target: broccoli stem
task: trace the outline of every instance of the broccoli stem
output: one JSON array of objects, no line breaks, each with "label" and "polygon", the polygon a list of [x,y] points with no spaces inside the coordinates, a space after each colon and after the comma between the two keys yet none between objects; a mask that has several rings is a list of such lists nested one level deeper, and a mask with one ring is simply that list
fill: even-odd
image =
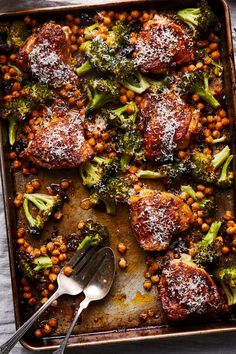
[{"label": "broccoli stem", "polygon": [[39,193],[34,193],[36,194],[25,194],[24,197],[33,203],[39,210],[43,210],[46,206],[46,203],[48,206],[52,204],[51,196],[47,196]]},{"label": "broccoli stem", "polygon": [[227,137],[228,136],[224,135],[223,136],[217,139],[213,139],[212,143],[211,144],[223,143],[223,142],[227,141]]},{"label": "broccoli stem", "polygon": [[51,260],[49,256],[41,256],[39,257],[34,259],[33,262],[36,266],[34,269],[36,272],[44,269],[51,268],[52,266],[53,265]]},{"label": "broccoli stem", "polygon": [[9,141],[10,145],[14,145],[14,144],[16,140],[16,135],[18,127],[18,123],[16,119],[14,117],[10,117],[9,122]]},{"label": "broccoli stem", "polygon": [[199,95],[202,99],[213,107],[215,108],[219,108],[220,107],[220,103],[214,98],[209,89],[208,79],[206,75],[204,75],[204,88],[200,87],[196,88],[195,93]]},{"label": "broccoli stem", "polygon": [[202,240],[198,243],[206,247],[213,242],[216,238],[222,223],[217,221],[216,221],[212,223],[209,230]]},{"label": "broccoli stem", "polygon": [[24,212],[27,220],[29,224],[31,227],[35,227],[36,225],[36,221],[32,216],[30,212],[29,207],[28,199],[26,198],[24,198],[23,207]]},{"label": "broccoli stem", "polygon": [[128,79],[123,81],[122,83],[124,87],[132,91],[133,91],[138,94],[142,94],[145,91],[150,87],[150,83],[145,79],[143,75],[141,75],[138,71],[136,75],[136,76],[139,82],[137,83],[129,81]]},{"label": "broccoli stem", "polygon": [[228,168],[233,158],[233,155],[230,155],[225,162],[222,169],[219,180],[217,181],[220,183],[226,180],[227,178],[227,176]]},{"label": "broccoli stem", "polygon": [[219,168],[222,164],[226,161],[230,154],[230,149],[228,145],[226,146],[225,147],[225,148],[218,153],[213,156],[212,164],[215,169]]},{"label": "broccoli stem", "polygon": [[114,215],[116,214],[117,206],[116,202],[113,201],[109,201],[103,200],[104,203],[106,208],[106,213],[109,215]]},{"label": "broccoli stem", "polygon": [[136,174],[136,175],[138,178],[151,179],[158,179],[166,177],[165,174],[161,173],[162,172],[157,172],[149,170],[138,170]]},{"label": "broccoli stem", "polygon": [[89,72],[93,69],[91,64],[90,63],[88,59],[86,62],[85,62],[80,66],[74,69],[75,73],[80,77],[80,76],[84,75]]}]

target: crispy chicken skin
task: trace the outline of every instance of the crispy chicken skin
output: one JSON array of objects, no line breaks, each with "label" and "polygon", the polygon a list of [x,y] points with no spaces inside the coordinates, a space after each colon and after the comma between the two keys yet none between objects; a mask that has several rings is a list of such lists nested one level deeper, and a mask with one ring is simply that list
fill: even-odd
[{"label": "crispy chicken skin", "polygon": [[210,276],[204,269],[198,268],[189,255],[182,255],[180,259],[171,261],[165,269],[163,270],[159,287],[159,293],[163,309],[169,319],[173,321],[181,321],[192,318],[212,316],[217,316],[228,310],[228,307],[223,296]]},{"label": "crispy chicken skin", "polygon": [[167,192],[152,191],[148,189],[147,195],[140,196],[139,200],[132,202],[131,199],[130,211],[131,225],[138,243],[144,250],[151,251],[159,251],[167,249],[171,240],[172,236],[187,229],[193,221],[193,215],[188,205],[179,197]]},{"label": "crispy chicken skin", "polygon": [[194,59],[196,52],[191,38],[185,28],[174,21],[174,20],[164,16],[156,15],[153,19],[145,23],[139,35],[134,53],[135,61],[142,73],[154,73],[158,74],[166,72],[169,69],[174,66],[190,62]]},{"label": "crispy chicken skin", "polygon": [[77,167],[82,163],[91,158],[94,154],[93,148],[85,141],[83,127],[83,117],[81,117],[78,111],[69,109],[64,102],[57,100],[48,111],[48,115],[41,123],[31,126],[31,132],[33,133],[33,137],[28,140],[28,145],[21,154],[22,157],[33,162],[37,165],[50,169],[72,168]]},{"label": "crispy chicken skin", "polygon": [[69,48],[68,34],[65,27],[64,28],[51,21],[46,23],[39,29],[38,33],[34,33],[30,36],[19,50],[16,60],[17,64],[25,71],[30,69],[34,77],[43,83],[55,87],[59,87],[67,83],[77,83],[77,75],[73,72],[71,64],[72,60]]},{"label": "crispy chicken skin", "polygon": [[197,133],[198,129],[199,112],[184,102],[178,94],[172,91],[168,91],[158,94],[153,94],[151,93],[145,94],[144,98],[141,103],[139,117],[143,131],[144,137],[144,145],[146,153],[146,157],[151,160],[165,162],[163,161],[173,160],[173,156],[174,152],[187,146],[191,141],[195,133]]}]

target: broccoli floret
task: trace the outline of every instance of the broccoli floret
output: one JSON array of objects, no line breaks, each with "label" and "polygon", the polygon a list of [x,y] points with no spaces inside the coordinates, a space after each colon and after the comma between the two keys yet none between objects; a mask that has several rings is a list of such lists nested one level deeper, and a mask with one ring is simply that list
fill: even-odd
[{"label": "broccoli floret", "polygon": [[223,135],[222,137],[214,139],[211,141],[211,144],[216,144],[225,142],[229,141],[229,137],[227,135]]},{"label": "broccoli floret", "polygon": [[217,180],[217,175],[216,173],[220,166],[226,161],[230,154],[230,150],[229,146],[225,146],[220,152],[212,156],[204,154],[204,153],[197,151],[194,152],[191,157],[192,167],[192,176],[198,181],[202,183],[204,183],[211,184],[216,182]]},{"label": "broccoli floret", "polygon": [[214,274],[215,276],[220,282],[224,292],[227,298],[229,306],[234,305],[236,304],[236,265],[231,265],[233,266],[228,266],[222,267],[217,269]]},{"label": "broccoli floret", "polygon": [[91,161],[86,162],[80,166],[80,174],[84,185],[88,187],[93,187],[97,185],[104,179],[118,172],[119,168],[119,163],[117,158],[111,158],[99,157],[97,156]]},{"label": "broccoli floret", "polygon": [[209,75],[208,73],[204,71],[199,70],[194,72],[189,73],[185,73],[181,78],[181,80],[179,86],[180,91],[184,94],[189,93],[197,94],[198,95],[206,102],[214,108],[218,108],[221,106],[219,102],[214,98],[209,88]]},{"label": "broccoli floret", "polygon": [[[117,79],[122,80],[131,75],[132,75],[134,69],[134,65],[131,59],[129,59],[123,56],[119,56],[114,49],[109,47],[106,43],[99,39],[93,39],[95,40],[83,42],[80,48],[83,52],[84,51],[88,58],[91,66],[103,74],[110,74],[114,75]],[[77,70],[75,68],[75,73]]]},{"label": "broccoli floret", "polygon": [[88,102],[86,109],[96,109],[100,108],[106,104],[110,102],[113,102],[117,100],[119,96],[119,91],[116,86],[116,84],[114,81],[107,79],[90,79],[88,82],[87,89],[87,93],[89,101]]},{"label": "broccoli floret", "polygon": [[18,122],[14,117],[10,117],[9,120],[9,141],[10,145],[14,145],[14,144],[16,140],[17,131],[18,127]]},{"label": "broccoli floret", "polygon": [[90,202],[92,206],[94,206],[99,205],[102,201],[105,205],[107,214],[111,215],[115,215],[116,213],[117,203],[123,203],[127,202],[129,196],[130,190],[130,188],[128,184],[121,179],[119,178],[111,177],[103,183],[102,183],[97,187],[95,191],[90,197]]},{"label": "broccoli floret", "polygon": [[141,94],[148,89],[151,85],[145,77],[138,71],[137,70],[134,76],[134,74],[122,82],[122,85],[128,89],[133,91],[138,94]]},{"label": "broccoli floret", "polygon": [[79,77],[84,75],[89,72],[93,69],[92,65],[91,65],[89,60],[86,60],[85,62],[78,67],[74,69],[75,72]]},{"label": "broccoli floret", "polygon": [[34,270],[33,265],[31,261],[23,258],[21,256],[18,262],[19,267],[24,276],[31,280],[32,281],[40,281],[42,280],[42,276],[36,271]]},{"label": "broccoli floret", "polygon": [[89,222],[88,220],[80,231],[80,236],[84,238],[83,239],[81,243],[79,245],[77,249],[78,250],[82,249],[83,248],[88,245],[91,246],[107,246],[109,243],[109,234],[107,228],[99,224],[89,220]]},{"label": "broccoli floret", "polygon": [[219,178],[217,181],[217,186],[224,189],[232,187],[234,180],[234,175],[232,171],[229,172],[228,169],[231,162],[233,158],[233,155],[230,155],[225,162],[222,168],[222,170]]},{"label": "broccoli floret", "polygon": [[[138,108],[135,102],[129,102],[129,103],[121,107],[114,110],[108,109],[103,109],[102,114],[107,123],[107,124],[116,126],[124,128],[134,126],[136,121],[138,110]],[[127,112],[127,108],[133,107],[133,113],[129,114]]]},{"label": "broccoli floret", "polygon": [[44,102],[53,98],[53,94],[51,90],[46,86],[42,84],[38,83],[30,83],[24,87],[24,89],[29,96],[30,96],[33,101],[40,102],[40,103]]},{"label": "broccoli floret", "polygon": [[23,45],[29,34],[28,30],[24,22],[20,21],[14,21],[9,28],[9,30],[7,34],[7,43],[10,49],[11,48],[18,48]]},{"label": "broccoli floret", "polygon": [[31,100],[23,98],[16,98],[6,102],[2,110],[2,117],[5,118],[13,118],[17,120],[23,120],[29,116],[34,108],[36,104]]},{"label": "broccoli floret", "polygon": [[36,265],[34,269],[34,271],[38,272],[39,271],[45,269],[53,267],[51,266],[53,265],[51,260],[49,256],[45,255],[47,256],[41,256],[33,259],[32,263]]},{"label": "broccoli floret", "polygon": [[194,36],[198,37],[206,34],[215,26],[216,22],[216,18],[207,2],[205,1],[200,1],[199,6],[198,8],[189,8],[181,10],[177,12],[177,16],[191,28],[193,32]]},{"label": "broccoli floret", "polygon": [[130,33],[129,28],[121,21],[116,21],[112,28],[108,33],[106,41],[106,44],[111,48],[119,49],[121,46],[123,47],[127,45],[129,45],[129,41]]},{"label": "broccoli floret", "polygon": [[[31,233],[37,234],[43,229],[45,224],[53,213],[62,206],[62,199],[60,195],[53,196],[45,194],[36,193],[34,194],[25,194],[24,197],[23,207],[25,216],[29,223]],[[36,217],[33,217],[29,209],[29,201],[34,204],[34,205],[38,210]]]},{"label": "broccoli floret", "polygon": [[84,36],[86,40],[89,40],[93,38],[93,31],[97,29],[99,25],[99,23],[95,23],[91,25],[84,28]]},{"label": "broccoli floret", "polygon": [[118,141],[119,149],[121,153],[120,161],[121,169],[122,172],[126,172],[127,169],[132,158],[136,160],[140,160],[142,159],[144,155],[143,144],[143,138],[140,132],[133,128],[131,128],[126,131],[120,135],[119,134],[117,135]]},{"label": "broccoli floret", "polygon": [[190,164],[188,160],[184,161],[183,161],[176,163],[163,165],[155,171],[149,170],[138,170],[136,174],[137,178],[152,179],[159,179],[166,178],[169,180],[175,180],[183,176],[187,175],[191,172],[191,168]]},{"label": "broccoli floret", "polygon": [[188,185],[186,186],[181,186],[181,191],[184,192],[185,192],[199,204],[203,211],[203,215],[204,217],[208,217],[212,215],[214,213],[215,209],[215,204],[212,198],[205,198],[201,199],[197,198],[196,193],[192,187]]},{"label": "broccoli floret", "polygon": [[220,256],[221,254],[222,243],[217,237],[219,231],[221,226],[221,222],[216,221],[212,223],[210,228],[206,235],[204,236],[202,240],[197,243],[195,251],[196,253],[194,257],[194,262],[199,266],[205,266],[216,261]]}]

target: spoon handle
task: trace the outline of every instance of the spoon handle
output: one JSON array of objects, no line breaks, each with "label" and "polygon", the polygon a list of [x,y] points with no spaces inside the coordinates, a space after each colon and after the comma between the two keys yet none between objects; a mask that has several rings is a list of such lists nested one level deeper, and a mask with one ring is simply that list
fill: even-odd
[{"label": "spoon handle", "polygon": [[42,313],[49,305],[61,295],[61,292],[57,291],[56,291],[43,306],[40,307],[39,310],[30,317],[15,333],[7,342],[0,346],[0,354],[6,354],[10,352],[11,350],[22,337]]},{"label": "spoon handle", "polygon": [[63,354],[66,348],[67,344],[67,343],[72,332],[76,324],[81,313],[88,305],[90,301],[89,301],[85,298],[80,304],[80,305],[79,309],[75,312],[74,318],[71,324],[63,341],[58,349],[51,354]]}]

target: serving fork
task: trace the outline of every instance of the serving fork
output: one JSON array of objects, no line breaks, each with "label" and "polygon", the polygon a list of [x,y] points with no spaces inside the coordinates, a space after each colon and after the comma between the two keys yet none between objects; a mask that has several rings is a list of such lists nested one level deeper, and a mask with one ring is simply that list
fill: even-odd
[{"label": "serving fork", "polygon": [[73,295],[77,295],[82,292],[98,268],[101,262],[104,258],[104,254],[103,249],[97,253],[95,253],[95,248],[90,248],[85,246],[84,248],[76,252],[76,253],[65,266],[70,266],[74,269],[72,273],[69,277],[64,274],[64,266],[58,275],[57,281],[58,283],[58,288],[55,293],[51,296],[45,304],[39,308],[39,310],[32,315],[15,333],[9,340],[0,347],[0,354],[8,354],[15,345],[38,318],[50,304],[63,294]]}]

